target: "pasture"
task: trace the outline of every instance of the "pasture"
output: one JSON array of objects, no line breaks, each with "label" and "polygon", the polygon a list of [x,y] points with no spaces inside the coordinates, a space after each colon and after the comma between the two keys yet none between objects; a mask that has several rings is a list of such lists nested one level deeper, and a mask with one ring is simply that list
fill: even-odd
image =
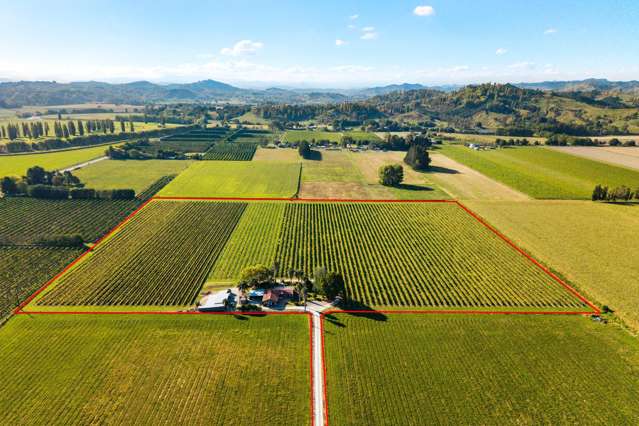
[{"label": "pasture", "polygon": [[550,147],[551,149],[597,161],[603,162],[623,167],[639,170],[639,148],[635,147],[588,147],[573,146],[569,147]]},{"label": "pasture", "polygon": [[104,160],[84,167],[73,172],[88,188],[103,189],[129,188],[135,190],[136,194],[139,194],[163,176],[177,174],[186,169],[194,161],[184,160]]},{"label": "pasture", "polygon": [[336,132],[313,130],[287,130],[284,134],[282,141],[286,143],[297,143],[305,140],[309,142],[314,141],[318,142],[323,141],[327,141],[335,143],[340,143],[342,139],[342,132]]},{"label": "pasture", "polygon": [[428,423],[433,424],[597,424],[603,422],[613,424],[633,424],[639,416],[639,405],[635,402],[639,391],[639,344],[635,338],[612,326],[605,326],[582,317],[458,315],[419,315],[399,314],[364,316],[337,314],[325,318],[325,344],[329,425],[399,425]]},{"label": "pasture", "polygon": [[309,342],[308,318],[304,315],[269,316],[179,315],[19,315],[0,330],[0,373],[4,378],[0,395],[0,424],[198,424],[235,425],[256,424],[285,425],[310,423]]},{"label": "pasture", "polygon": [[159,196],[174,197],[244,197],[248,198],[269,197],[278,197],[289,198],[295,196],[297,192],[300,173],[300,163],[261,162],[205,161],[201,161],[193,164],[177,177],[158,194]]},{"label": "pasture", "polygon": [[139,204],[139,200],[49,200],[29,198],[2,198],[0,202],[0,244],[16,244],[25,245],[37,243],[41,238],[65,235],[79,235],[87,242],[93,242],[115,226],[129,214],[135,210]]},{"label": "pasture", "polygon": [[588,310],[584,305],[546,274],[454,203],[287,203],[276,255],[282,271],[296,269],[311,274],[317,266],[340,272],[345,280],[347,296],[355,306],[388,307],[403,309],[419,307],[432,309],[527,310]]},{"label": "pasture", "polygon": [[601,303],[609,306],[621,318],[634,328],[639,330],[639,252],[637,248],[637,230],[639,226],[639,206],[618,205],[577,201],[490,202],[486,201],[468,201],[468,206],[481,215],[492,224],[529,250],[535,256],[558,270],[581,290]]},{"label": "pasture", "polygon": [[[105,145],[86,148],[78,148],[42,153],[36,153],[5,155],[0,155],[0,177],[4,176],[15,175],[20,176],[24,175],[29,168],[35,166],[40,166],[48,170],[59,170],[105,156],[105,152],[109,144]],[[116,142],[111,145],[116,145]]]},{"label": "pasture", "polygon": [[82,252],[78,249],[21,247],[0,246],[0,322],[18,305],[60,271]]},{"label": "pasture", "polygon": [[245,209],[245,203],[186,202],[176,201],[152,201],[128,222],[112,234],[36,299],[40,305],[94,305],[98,306],[147,305],[184,306],[193,304],[210,271]]},{"label": "pasture", "polygon": [[624,168],[587,159],[545,148],[531,147],[508,148],[488,151],[477,151],[461,146],[445,145],[439,152],[485,175],[537,199],[590,199],[594,187],[598,184],[614,187],[623,185],[634,187],[639,186],[639,171]]}]

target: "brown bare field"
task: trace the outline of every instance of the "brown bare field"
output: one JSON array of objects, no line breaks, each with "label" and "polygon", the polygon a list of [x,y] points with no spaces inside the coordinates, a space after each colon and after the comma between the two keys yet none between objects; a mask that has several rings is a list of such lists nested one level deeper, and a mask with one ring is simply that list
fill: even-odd
[{"label": "brown bare field", "polygon": [[639,170],[639,147],[551,147],[551,149],[583,157],[594,160]]},{"label": "brown bare field", "polygon": [[447,192],[453,197],[458,199],[481,200],[505,200],[518,201],[531,199],[527,195],[513,189],[484,175],[441,154],[431,153],[432,162],[429,174],[429,178]]},{"label": "brown bare field", "polygon": [[540,137],[522,137],[500,136],[495,135],[475,134],[449,133],[439,133],[438,135],[448,140],[454,140],[466,143],[471,143],[494,144],[497,139],[527,139],[531,143],[537,142],[541,144],[545,144],[546,138]]},{"label": "brown bare field", "polygon": [[301,160],[301,158],[298,153],[297,149],[286,149],[282,148],[270,149],[266,148],[258,147],[252,161],[267,161],[290,162],[297,162]]}]

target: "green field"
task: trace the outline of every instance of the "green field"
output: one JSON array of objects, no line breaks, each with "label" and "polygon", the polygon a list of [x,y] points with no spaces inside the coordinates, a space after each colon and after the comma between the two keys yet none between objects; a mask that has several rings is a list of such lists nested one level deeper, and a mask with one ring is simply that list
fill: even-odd
[{"label": "green field", "polygon": [[78,249],[19,247],[0,246],[0,321],[9,314],[11,310],[17,306],[24,300],[59,272],[82,252]]},{"label": "green field", "polygon": [[161,191],[158,195],[170,197],[245,197],[249,198],[264,197],[292,197],[297,193],[300,171],[300,163],[256,162],[201,161],[192,165]]},{"label": "green field", "polygon": [[275,259],[275,252],[281,229],[285,206],[283,203],[249,203],[242,217],[210,274],[209,282],[229,282],[239,279],[240,273],[243,268],[257,264],[272,265]]},{"label": "green field", "polygon": [[462,146],[445,145],[438,151],[445,155],[513,188],[539,199],[590,199],[595,185],[600,184],[615,187],[623,185],[634,188],[639,186],[639,171],[627,169],[539,147],[523,147],[484,151],[475,151]]},{"label": "green field", "polygon": [[581,317],[503,316],[379,315],[371,317],[340,314],[325,319],[325,337],[329,425],[483,424],[524,425],[550,424],[635,424],[639,416],[639,341],[613,326],[606,326]]},{"label": "green field", "polygon": [[146,305],[184,306],[194,303],[212,267],[241,216],[246,205],[241,203],[190,202],[172,201],[152,201],[125,225],[98,246],[71,270],[64,275],[37,300],[40,305],[95,305],[99,306]]},{"label": "green field", "polygon": [[264,317],[205,315],[91,315],[46,315],[32,316],[20,315],[0,330],[0,373],[3,378],[0,395],[0,424],[146,424],[285,425],[310,423],[309,342],[308,318],[303,315],[271,316]]},{"label": "green field", "polygon": [[257,146],[256,144],[246,143],[240,143],[234,142],[232,143],[216,144],[207,151],[203,156],[203,160],[228,161],[250,161],[255,154]]},{"label": "green field", "polygon": [[299,142],[305,140],[311,142],[313,139],[317,142],[324,141],[328,141],[332,142],[337,143],[341,142],[342,136],[341,132],[318,131],[308,130],[287,130],[283,136],[282,141],[288,143],[294,143]]},{"label": "green field", "polygon": [[134,189],[136,193],[140,193],[163,176],[177,174],[187,168],[194,161],[182,160],[105,160],[87,166],[73,172],[88,188],[103,189],[128,188]]},{"label": "green field", "polygon": [[369,132],[352,130],[353,131],[347,131],[342,133],[343,136],[348,136],[354,139],[354,141],[358,143],[367,142],[380,142],[383,140],[379,136],[374,133]]},{"label": "green field", "polygon": [[490,222],[529,250],[537,257],[557,269],[579,288],[602,304],[606,304],[635,329],[639,329],[639,253],[637,249],[637,230],[639,226],[639,205],[631,206],[575,201],[490,202],[472,201],[467,204]]},{"label": "green field", "polygon": [[139,204],[140,200],[49,200],[29,198],[2,198],[0,202],[0,244],[32,244],[45,237],[79,234],[85,242],[93,242],[115,226],[129,214],[135,210]]},{"label": "green field", "polygon": [[35,166],[41,166],[48,170],[55,170],[65,168],[104,156],[107,145],[85,148],[72,149],[54,152],[33,154],[0,155],[0,176],[16,175],[21,176],[25,174],[28,168]]}]

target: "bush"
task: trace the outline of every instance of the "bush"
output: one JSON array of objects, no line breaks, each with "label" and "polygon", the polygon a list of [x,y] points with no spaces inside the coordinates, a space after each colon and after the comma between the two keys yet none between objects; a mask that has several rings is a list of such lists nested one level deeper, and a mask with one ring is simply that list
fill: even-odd
[{"label": "bush", "polygon": [[96,198],[96,192],[94,189],[86,188],[72,188],[70,191],[70,195],[71,199],[92,199]]},{"label": "bush", "polygon": [[100,190],[96,191],[96,198],[100,199],[111,200],[130,200],[135,198],[135,191],[132,189],[113,189],[109,190]]},{"label": "bush", "polygon": [[380,184],[387,186],[398,186],[403,180],[403,167],[397,163],[396,165],[388,165],[380,167],[379,172],[379,180]]},{"label": "bush", "polygon": [[60,187],[45,185],[37,184],[39,185],[32,185],[28,186],[27,195],[34,198],[51,199],[69,199],[69,189],[65,187]]},{"label": "bush", "polygon": [[414,144],[410,146],[404,159],[404,162],[411,167],[416,170],[424,170],[428,168],[431,162],[428,152],[426,147],[419,145]]}]

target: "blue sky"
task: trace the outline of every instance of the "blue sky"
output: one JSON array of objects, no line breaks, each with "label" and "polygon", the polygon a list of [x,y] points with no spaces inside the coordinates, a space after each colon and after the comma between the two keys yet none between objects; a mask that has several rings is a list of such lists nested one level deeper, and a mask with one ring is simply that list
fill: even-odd
[{"label": "blue sky", "polygon": [[0,0],[2,55],[0,59],[0,79],[54,79],[60,81],[94,80],[120,82],[144,79],[157,82],[187,82],[209,78],[249,87],[264,87],[274,85],[317,87],[354,87],[403,82],[434,84],[578,79],[592,77],[627,80],[639,78],[639,0],[496,0],[352,1],[343,0],[299,1],[205,1],[181,0],[101,1],[95,0],[50,2],[30,0]]}]

